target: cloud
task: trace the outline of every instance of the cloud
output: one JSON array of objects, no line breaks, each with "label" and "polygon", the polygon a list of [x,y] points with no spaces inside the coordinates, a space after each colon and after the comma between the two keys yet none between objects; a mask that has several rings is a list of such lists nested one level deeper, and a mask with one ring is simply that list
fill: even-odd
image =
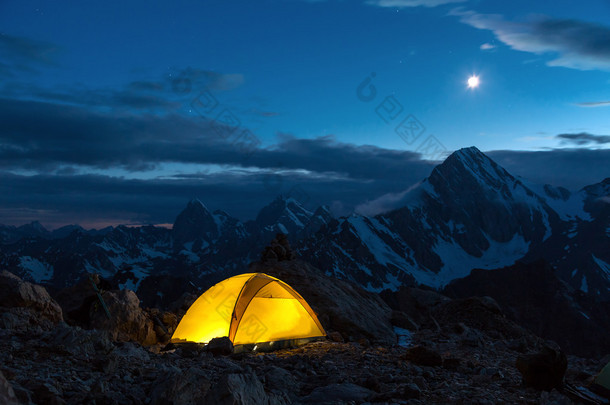
[{"label": "cloud", "polygon": [[580,146],[590,144],[594,144],[601,145],[610,143],[610,136],[606,135],[595,135],[583,132],[575,134],[560,134],[555,136],[559,139],[564,143],[568,143],[578,145]]},{"label": "cloud", "polygon": [[57,45],[44,41],[35,40],[23,37],[9,35],[1,32],[0,37],[0,53],[4,55],[5,60],[10,59],[17,60],[27,64],[34,63],[50,65],[55,65],[55,56],[59,49]]},{"label": "cloud", "polygon": [[521,177],[538,184],[548,184],[565,187],[571,190],[578,190],[587,185],[594,184],[610,176],[607,167],[610,160],[610,149],[598,149],[594,150],[582,148],[572,149],[567,148],[544,151],[514,151],[504,150],[484,152],[512,174]]},{"label": "cloud", "polygon": [[260,209],[271,202],[279,194],[291,195],[301,201],[311,210],[322,204],[334,204],[334,210],[339,214],[349,214],[359,202],[385,194],[402,187],[410,181],[416,182],[415,177],[407,174],[399,182],[380,179],[357,179],[300,173],[281,170],[266,170],[261,172],[229,171],[172,178],[132,179],[102,175],[55,175],[51,174],[21,175],[0,171],[0,223],[17,225],[34,220],[40,220],[46,226],[53,228],[72,223],[79,223],[83,225],[132,223],[137,224],[171,223],[190,198],[197,195],[210,210],[221,209],[243,220],[254,218]]},{"label": "cloud", "polygon": [[485,43],[480,46],[481,51],[482,50],[492,50],[496,48],[496,45],[494,45],[489,43]]},{"label": "cloud", "polygon": [[[324,202],[341,208],[340,214],[346,214],[358,204],[384,194],[398,191],[427,177],[434,165],[421,159],[419,153],[403,150],[390,150],[368,145],[356,145],[337,142],[332,136],[309,139],[299,139],[289,134],[279,134],[275,146],[262,149],[258,143],[247,147],[222,134],[228,127],[218,122],[198,116],[187,117],[176,114],[155,114],[94,110],[86,106],[0,98],[0,208],[0,223],[20,223],[37,218],[54,227],[78,221],[83,224],[152,223],[171,223],[188,199],[198,196],[212,208],[220,208],[243,219],[250,218],[279,193],[293,193],[304,198],[311,209]],[[188,169],[185,173],[166,172],[167,165],[182,165]],[[133,173],[127,179],[116,176],[126,171]],[[208,171],[196,168],[212,167]]]},{"label": "cloud", "polygon": [[405,197],[421,183],[419,182],[404,190],[396,193],[394,192],[385,194],[370,201],[365,202],[355,207],[355,212],[362,215],[373,216],[396,209],[405,205]]},{"label": "cloud", "polygon": [[553,58],[546,63],[550,66],[559,66],[582,70],[601,70],[610,71],[610,27],[589,22],[572,19],[555,19],[546,17],[531,21],[523,22],[507,21],[501,15],[493,14],[485,14],[459,9],[453,9],[450,14],[459,17],[462,22],[478,29],[492,31],[498,40],[516,50],[537,54],[551,54]]},{"label": "cloud", "polygon": [[576,105],[583,107],[597,107],[610,106],[610,101],[598,101],[594,102],[584,102],[576,103]]},{"label": "cloud", "polygon": [[[46,88],[31,84],[13,81],[5,83],[4,87],[0,87],[0,97],[44,101],[103,109],[126,110],[124,109],[145,110],[156,113],[165,113],[174,111],[184,104],[184,97],[194,98],[197,93],[205,89],[217,93],[234,89],[244,83],[244,78],[242,74],[226,74],[187,67],[189,68],[175,70],[170,74],[158,80],[141,81],[132,81],[121,87],[112,89],[106,88],[92,88],[81,85]],[[0,63],[0,71],[3,69]]]},{"label": "cloud", "polygon": [[377,178],[398,179],[408,173],[419,176],[425,176],[432,164],[420,160],[420,154],[408,151],[389,150],[372,146],[361,146],[338,143],[331,136],[312,139],[299,139],[287,134],[281,134],[278,142],[273,149],[261,148],[254,138],[241,140],[238,136],[244,128],[234,129],[221,123],[197,116],[187,117],[175,114],[158,115],[92,111],[86,108],[42,102],[0,99],[0,166],[6,169],[51,170],[73,165],[104,169],[118,167],[133,171],[147,170],[162,163],[209,164],[261,168],[280,167],[293,170],[304,170],[314,173],[332,172],[358,179]]},{"label": "cloud", "polygon": [[60,49],[57,45],[48,42],[35,40],[23,37],[9,35],[4,33],[0,33],[0,72],[0,77],[8,78],[12,79],[24,73],[38,73],[41,68],[57,66],[56,57]]},{"label": "cloud", "polygon": [[415,7],[435,7],[446,4],[457,3],[462,3],[468,0],[368,0],[365,4],[373,5],[381,7],[398,8]]}]

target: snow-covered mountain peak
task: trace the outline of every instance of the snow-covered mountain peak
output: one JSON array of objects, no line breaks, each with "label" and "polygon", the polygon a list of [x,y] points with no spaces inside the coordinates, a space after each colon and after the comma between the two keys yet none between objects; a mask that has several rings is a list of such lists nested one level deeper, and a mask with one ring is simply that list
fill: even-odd
[{"label": "snow-covered mountain peak", "polygon": [[430,176],[430,180],[432,184],[440,182],[459,183],[461,184],[470,183],[499,188],[507,184],[513,183],[517,180],[503,168],[475,147],[469,147],[460,149],[451,154],[443,163],[435,168]]}]

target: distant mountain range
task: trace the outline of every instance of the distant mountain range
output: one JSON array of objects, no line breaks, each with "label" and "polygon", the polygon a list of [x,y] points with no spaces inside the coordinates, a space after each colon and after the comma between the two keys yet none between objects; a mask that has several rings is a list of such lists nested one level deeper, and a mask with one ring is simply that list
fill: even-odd
[{"label": "distant mountain range", "polygon": [[439,288],[458,278],[467,277],[472,269],[494,269],[512,265],[516,260],[532,261],[543,259],[550,264],[561,281],[570,289],[603,301],[610,301],[610,178],[574,193],[548,185],[533,185],[513,176],[476,148],[472,147],[456,151],[432,171],[430,176],[404,194],[397,203],[398,208],[375,216],[355,215],[335,219],[324,205],[311,213],[294,199],[279,196],[261,210],[255,220],[243,222],[220,210],[210,212],[200,200],[192,200],[176,218],[173,229],[149,226],[108,228],[97,231],[88,231],[74,224],[50,232],[36,222],[18,227],[0,226],[0,266],[26,279],[45,284],[51,288],[61,288],[72,284],[86,272],[96,272],[125,288],[137,290],[140,296],[150,289],[149,305],[172,298],[179,280],[205,286],[229,275],[245,271],[249,262],[254,260],[277,233],[286,233],[299,255],[330,275],[354,281],[372,291],[418,283]]}]

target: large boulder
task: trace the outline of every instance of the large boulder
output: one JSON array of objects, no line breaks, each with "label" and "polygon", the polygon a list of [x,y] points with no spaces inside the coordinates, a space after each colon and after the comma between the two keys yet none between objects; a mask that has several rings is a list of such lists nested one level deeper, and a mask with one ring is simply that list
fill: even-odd
[{"label": "large boulder", "polygon": [[440,366],[443,364],[443,360],[440,354],[432,349],[422,346],[415,346],[408,349],[407,350],[404,356],[405,359],[410,361],[417,365],[433,367]]},{"label": "large boulder", "polygon": [[308,303],[316,313],[320,321],[327,332],[338,331],[349,340],[354,341],[365,338],[372,342],[391,345],[398,341],[390,322],[392,311],[388,306],[377,294],[367,291],[353,283],[324,275],[321,271],[300,260],[290,260],[278,262],[255,262],[250,264],[249,271],[254,272],[262,272],[278,278],[293,287]]},{"label": "large boulder", "polygon": [[114,340],[123,341],[135,341],[145,345],[151,345],[157,343],[157,337],[154,328],[154,323],[140,307],[140,302],[136,294],[130,290],[122,290],[118,291],[106,291],[102,293],[102,297],[110,313],[109,319],[103,307],[99,301],[94,302],[90,309],[90,313],[91,327],[98,329],[108,330]]},{"label": "large boulder", "polygon": [[560,349],[546,346],[540,351],[541,352],[519,356],[516,361],[516,366],[522,376],[525,385],[536,389],[549,391],[555,388],[558,389],[562,387],[565,373],[567,369],[567,357]]},{"label": "large boulder", "polygon": [[181,404],[188,405],[192,405],[204,403],[204,399],[207,394],[211,384],[208,380],[206,375],[200,368],[192,367],[184,371],[177,369],[169,372],[158,377],[154,384],[150,396],[152,405]]},{"label": "large boulder", "polygon": [[212,388],[206,398],[206,403],[221,405],[248,404],[266,404],[271,402],[269,397],[265,391],[263,384],[253,372],[245,373],[232,373],[224,374]]},{"label": "large boulder", "polygon": [[351,383],[344,383],[340,384],[332,384],[325,386],[316,388],[306,397],[302,398],[302,402],[305,404],[333,404],[356,403],[361,403],[365,401],[374,394],[374,392],[364,387]]},{"label": "large boulder", "polygon": [[234,349],[232,341],[228,337],[220,337],[214,338],[210,341],[206,347],[206,351],[214,355],[228,355],[233,353]]},{"label": "large boulder", "polygon": [[607,332],[610,328],[610,301],[596,300],[570,288],[567,284],[560,280],[553,267],[541,260],[530,263],[520,262],[504,268],[491,270],[475,269],[467,277],[453,281],[443,291],[454,298],[464,298],[472,296],[490,296],[500,305],[506,315],[539,336],[556,342],[568,353],[584,357],[599,358],[610,352],[610,341],[607,337]]},{"label": "large boulder", "polygon": [[62,289],[53,295],[63,310],[66,322],[72,325],[77,325],[83,327],[88,327],[90,322],[89,315],[91,305],[98,300],[94,286],[99,290],[111,290],[113,286],[108,281],[103,279],[97,274],[85,274],[77,283],[72,286]]},{"label": "large boulder", "polygon": [[13,308],[27,308],[36,312],[39,317],[45,318],[53,322],[58,322],[63,321],[63,316],[61,307],[51,297],[44,287],[24,281],[17,276],[7,271],[0,272],[0,307]]},{"label": "large boulder", "polygon": [[0,370],[0,403],[6,405],[18,405],[19,403],[12,387],[10,383],[6,379]]},{"label": "large boulder", "polygon": [[261,255],[261,262],[266,263],[274,263],[280,261],[292,260],[296,258],[296,257],[291,247],[286,234],[281,233],[277,233],[275,238],[270,242],[270,245],[265,248]]},{"label": "large boulder", "polygon": [[449,298],[435,291],[421,289],[419,288],[402,286],[397,291],[385,290],[379,294],[383,299],[391,308],[404,314],[417,325],[427,324],[430,320],[430,314],[433,308],[445,302],[449,301]]}]

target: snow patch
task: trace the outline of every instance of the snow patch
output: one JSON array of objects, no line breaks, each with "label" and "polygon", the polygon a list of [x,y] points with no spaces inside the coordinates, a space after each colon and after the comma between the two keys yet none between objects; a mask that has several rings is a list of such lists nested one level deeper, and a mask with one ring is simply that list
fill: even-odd
[{"label": "snow patch", "polygon": [[134,278],[127,279],[124,283],[120,283],[119,286],[120,289],[125,289],[130,290],[136,292],[142,280],[149,276],[149,270],[138,266],[134,266],[130,271],[134,274]]},{"label": "snow patch", "polygon": [[186,256],[186,259],[192,263],[197,263],[200,261],[200,257],[196,254],[189,250],[186,250],[184,249],[179,252],[180,255]]},{"label": "snow patch", "polygon": [[49,281],[53,276],[54,270],[52,266],[39,260],[29,256],[24,256],[20,258],[20,267],[26,270],[34,282],[39,283]]},{"label": "snow patch", "polygon": [[530,243],[525,241],[521,235],[515,234],[511,240],[507,242],[497,242],[486,236],[491,246],[485,251],[481,257],[475,257],[470,255],[463,250],[461,246],[454,241],[449,242],[442,239],[438,240],[433,250],[439,256],[444,264],[440,271],[437,273],[425,270],[420,270],[410,271],[418,283],[427,285],[436,288],[440,288],[444,286],[452,280],[465,277],[475,268],[488,269],[492,269],[499,268],[511,265],[524,256],[528,252]]},{"label": "snow patch", "polygon": [[289,234],[289,233],[286,227],[281,223],[277,223],[277,227],[279,230],[281,232],[285,234]]},{"label": "snow patch", "polygon": [[395,333],[397,336],[398,340],[397,342],[398,346],[404,347],[408,347],[412,346],[413,335],[412,332],[406,329],[394,326],[393,328]]},{"label": "snow patch", "polygon": [[604,273],[607,280],[610,280],[610,264],[609,264],[602,260],[598,258],[594,255],[592,253],[592,257],[595,262],[598,266]]},{"label": "snow patch", "polygon": [[581,290],[586,293],[588,293],[588,286],[586,278],[586,276],[583,276],[581,283],[580,290]]}]

